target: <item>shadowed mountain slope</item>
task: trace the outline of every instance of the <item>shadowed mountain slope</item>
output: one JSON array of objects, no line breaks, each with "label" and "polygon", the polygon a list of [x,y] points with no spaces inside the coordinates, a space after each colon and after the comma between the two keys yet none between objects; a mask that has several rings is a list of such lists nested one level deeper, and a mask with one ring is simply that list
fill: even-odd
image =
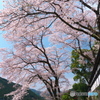
[{"label": "shadowed mountain slope", "polygon": [[[5,97],[4,95],[9,93],[15,90],[15,88],[13,86],[16,84],[14,83],[13,82],[8,84],[8,81],[5,79],[0,77],[0,100],[13,100],[11,98],[13,97],[9,96],[11,97]],[[45,100],[43,98],[30,90],[28,90],[28,95],[23,98],[23,100]]]}]

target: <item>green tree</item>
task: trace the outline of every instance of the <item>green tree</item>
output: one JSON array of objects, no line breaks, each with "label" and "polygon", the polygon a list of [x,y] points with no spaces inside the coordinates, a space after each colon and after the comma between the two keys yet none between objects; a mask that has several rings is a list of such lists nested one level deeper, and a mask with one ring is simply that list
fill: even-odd
[{"label": "green tree", "polygon": [[73,86],[73,90],[75,90],[77,92],[87,92],[88,87],[87,84],[83,83],[75,83]]},{"label": "green tree", "polygon": [[[77,52],[74,50],[72,52],[71,62],[72,60],[71,66],[72,72],[75,74],[74,79],[76,81],[78,81],[78,83],[73,84],[73,90],[77,92],[87,92],[88,91],[88,87],[89,79],[91,75],[91,72],[93,64],[91,60],[93,60],[88,58],[90,58],[89,55],[85,55],[87,56],[83,58],[84,57],[80,57],[82,56]],[[92,51],[85,49],[84,49],[81,51],[85,54],[89,53]],[[87,96],[79,96],[78,99],[81,100],[86,100]]]},{"label": "green tree", "polygon": [[69,91],[65,93],[61,96],[61,100],[73,100],[77,99],[76,95],[75,97],[71,97],[70,94],[70,89]]},{"label": "green tree", "polygon": [[[80,92],[78,93],[83,92],[87,92],[88,88],[87,84],[83,83],[75,83],[73,86],[73,90],[75,90],[75,92]],[[86,100],[87,96],[79,96],[78,98],[82,100]]]},{"label": "green tree", "polygon": [[[83,63],[82,60],[82,59],[79,53],[74,50],[72,52],[71,62],[72,61],[71,65],[72,73],[76,74],[75,75],[74,79],[75,81],[79,81],[80,83],[84,83],[88,84],[89,79],[91,74],[92,64],[90,60],[91,59],[87,59],[88,57],[83,59]],[[88,51],[90,51],[85,49],[84,48],[83,53]]]}]

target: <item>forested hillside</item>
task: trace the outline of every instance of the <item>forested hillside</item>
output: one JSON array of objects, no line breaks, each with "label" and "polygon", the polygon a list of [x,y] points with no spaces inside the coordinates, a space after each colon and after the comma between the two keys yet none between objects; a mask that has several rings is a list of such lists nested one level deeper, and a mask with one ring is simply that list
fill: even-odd
[{"label": "forested hillside", "polygon": [[[14,83],[10,83],[9,85],[7,80],[0,77],[0,100],[11,100],[11,97],[5,97],[4,95],[10,92],[15,90],[15,88],[13,86],[16,84]],[[28,92],[29,94],[22,99],[24,100],[43,100],[43,98],[39,96],[30,90],[28,90]]]}]

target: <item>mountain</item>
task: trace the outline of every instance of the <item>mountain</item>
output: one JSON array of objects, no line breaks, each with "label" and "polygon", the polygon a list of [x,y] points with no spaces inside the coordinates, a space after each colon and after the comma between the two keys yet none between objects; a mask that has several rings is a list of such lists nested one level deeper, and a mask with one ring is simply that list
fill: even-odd
[{"label": "mountain", "polygon": [[34,89],[30,89],[32,92],[40,96],[41,92],[42,91],[38,91]]},{"label": "mountain", "polygon": [[[3,96],[6,94],[10,93],[10,92],[15,90],[15,88],[13,86],[16,84],[14,83],[13,82],[8,84],[8,81],[5,79],[0,77],[0,100],[13,100],[11,99],[12,97],[11,96],[7,97]],[[25,100],[44,100],[44,98],[36,94],[34,91],[28,90],[28,95],[27,95],[22,99]]]}]

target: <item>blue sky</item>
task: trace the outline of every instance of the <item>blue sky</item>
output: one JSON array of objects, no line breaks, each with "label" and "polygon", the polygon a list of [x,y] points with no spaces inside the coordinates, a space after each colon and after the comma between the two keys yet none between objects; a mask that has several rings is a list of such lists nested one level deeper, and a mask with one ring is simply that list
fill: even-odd
[{"label": "blue sky", "polygon": [[[3,38],[3,32],[0,31],[0,48],[11,48],[11,44]],[[74,74],[70,73],[66,73],[66,76],[69,80],[71,85],[72,84],[74,83],[73,78]],[[0,9],[3,9],[3,2],[2,1],[4,0],[0,0]],[[46,45],[47,47],[47,44]]]},{"label": "blue sky", "polygon": [[[7,48],[5,47],[10,48],[11,47],[10,43],[7,42],[3,37],[3,32],[0,31],[0,48]],[[2,1],[4,0],[0,0],[0,9],[3,9],[3,2]]]}]

